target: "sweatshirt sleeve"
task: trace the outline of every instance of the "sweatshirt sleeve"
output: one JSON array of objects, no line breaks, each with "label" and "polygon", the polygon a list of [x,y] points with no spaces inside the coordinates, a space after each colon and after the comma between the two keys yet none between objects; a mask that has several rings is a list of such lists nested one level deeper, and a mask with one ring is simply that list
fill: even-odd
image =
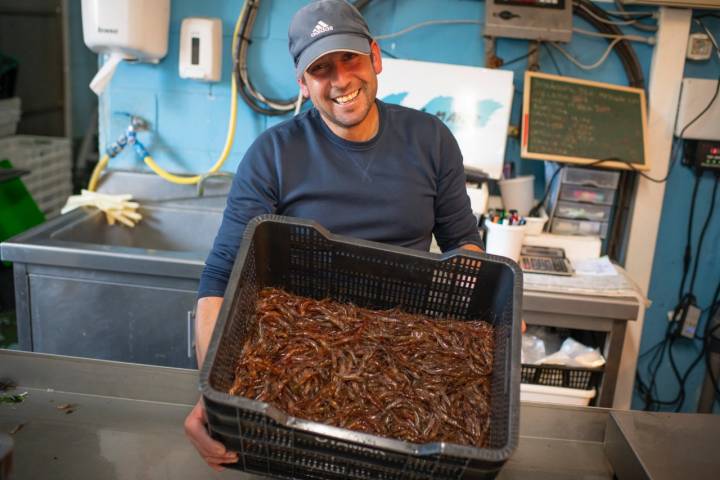
[{"label": "sweatshirt sleeve", "polygon": [[198,298],[210,296],[224,296],[225,291],[246,225],[256,216],[275,212],[278,201],[278,180],[272,147],[273,143],[267,140],[262,142],[262,134],[246,153],[238,168],[231,187],[220,227],[200,279]]},{"label": "sweatshirt sleeve", "polygon": [[472,212],[466,188],[465,177],[462,155],[458,145],[453,135],[445,125],[441,123],[440,127],[441,147],[440,152],[441,156],[439,164],[437,184],[437,195],[435,205],[435,224],[433,232],[441,250],[446,251],[461,247],[466,244],[472,244],[484,248],[478,232],[477,220]]}]

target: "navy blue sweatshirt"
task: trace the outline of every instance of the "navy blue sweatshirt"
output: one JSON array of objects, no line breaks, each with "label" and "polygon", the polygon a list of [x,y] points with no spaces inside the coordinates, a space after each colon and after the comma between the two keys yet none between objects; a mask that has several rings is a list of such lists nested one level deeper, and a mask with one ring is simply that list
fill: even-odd
[{"label": "navy blue sweatshirt", "polygon": [[338,137],[327,126],[314,108],[263,132],[250,147],[238,168],[228,198],[223,220],[201,278],[198,296],[223,296],[245,227],[252,218],[262,214],[270,213],[315,220],[333,233],[428,251],[433,233],[443,252],[470,243],[481,246],[477,226],[466,191],[462,158],[458,145],[448,128],[434,116],[410,108],[378,102],[380,123],[377,135],[367,142],[351,142]]}]

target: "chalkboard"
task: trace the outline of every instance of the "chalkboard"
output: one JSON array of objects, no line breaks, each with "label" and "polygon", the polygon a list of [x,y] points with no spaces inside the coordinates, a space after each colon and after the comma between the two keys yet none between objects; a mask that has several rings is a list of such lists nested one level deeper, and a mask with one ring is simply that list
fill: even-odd
[{"label": "chalkboard", "polygon": [[600,160],[613,159],[596,165],[602,167],[647,170],[646,117],[645,92],[641,89],[533,72],[525,72],[524,107],[522,131],[522,158],[586,164]]}]

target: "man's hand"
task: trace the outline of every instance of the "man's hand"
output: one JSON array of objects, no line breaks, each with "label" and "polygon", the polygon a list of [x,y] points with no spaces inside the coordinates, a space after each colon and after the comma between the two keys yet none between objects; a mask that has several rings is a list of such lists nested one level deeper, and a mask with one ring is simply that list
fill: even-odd
[{"label": "man's hand", "polygon": [[482,253],[484,253],[483,249],[478,246],[477,245],[468,243],[461,246],[461,248],[467,250]]},{"label": "man's hand", "polygon": [[[223,463],[235,463],[238,458],[236,453],[227,451],[223,445],[210,437],[206,428],[207,420],[204,405],[201,398],[187,417],[184,424],[185,432],[199,453],[212,469],[219,471],[224,470]],[[196,354],[199,368],[203,364],[211,336],[223,301],[223,297],[203,297],[198,302],[196,312]]]},{"label": "man's hand", "polygon": [[220,471],[224,470],[223,464],[238,462],[238,456],[235,452],[230,452],[220,443],[212,439],[209,435],[206,429],[207,420],[205,413],[205,409],[201,398],[186,419],[184,424],[185,432],[199,453],[209,466],[216,471]]}]

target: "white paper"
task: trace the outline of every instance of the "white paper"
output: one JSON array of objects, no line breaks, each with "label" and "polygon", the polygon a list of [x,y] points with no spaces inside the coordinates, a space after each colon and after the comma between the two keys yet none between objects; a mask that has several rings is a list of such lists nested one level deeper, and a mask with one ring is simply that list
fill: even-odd
[{"label": "white paper", "polygon": [[125,58],[123,54],[119,53],[111,53],[107,58],[105,62],[98,72],[89,84],[90,87],[98,96],[101,95],[109,83],[114,74],[119,63]]},{"label": "white paper", "polygon": [[609,275],[618,275],[617,271],[607,256],[604,256],[599,258],[590,258],[578,260],[574,260],[572,264],[575,270],[576,274],[581,275],[604,276]]}]

